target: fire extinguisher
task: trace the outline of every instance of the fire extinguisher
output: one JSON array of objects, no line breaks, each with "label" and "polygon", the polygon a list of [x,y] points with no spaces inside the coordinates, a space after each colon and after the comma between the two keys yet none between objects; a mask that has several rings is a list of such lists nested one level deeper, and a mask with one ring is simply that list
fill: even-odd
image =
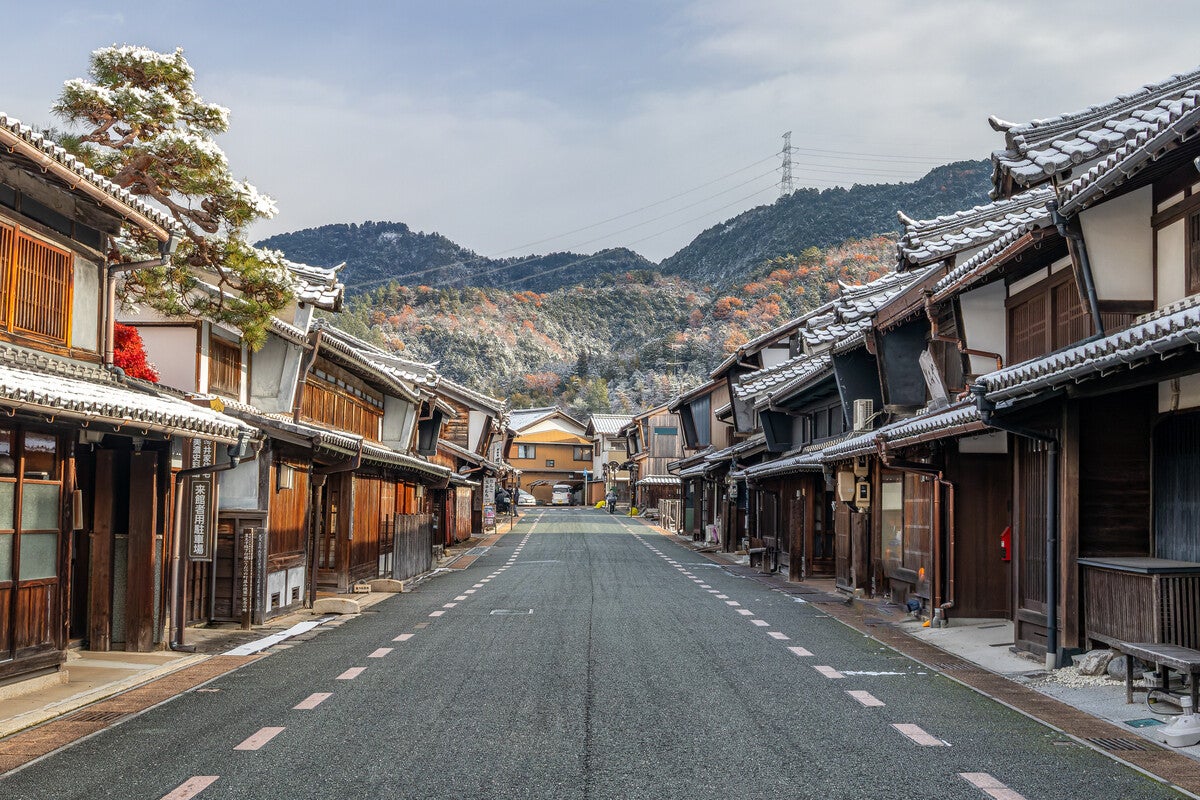
[{"label": "fire extinguisher", "polygon": [[1000,537],[1000,542],[1001,560],[1005,562],[1011,561],[1012,555],[1012,531],[1011,526],[1005,528]]}]

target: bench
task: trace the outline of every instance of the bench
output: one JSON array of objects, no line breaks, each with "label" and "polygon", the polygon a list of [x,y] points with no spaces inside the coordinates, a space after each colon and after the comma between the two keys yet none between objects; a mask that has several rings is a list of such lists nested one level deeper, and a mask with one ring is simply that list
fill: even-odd
[{"label": "bench", "polygon": [[1200,684],[1200,651],[1176,645],[1148,643],[1131,643],[1120,641],[1114,643],[1114,647],[1126,657],[1126,695],[1127,703],[1133,703],[1133,659],[1136,658],[1148,664],[1154,664],[1159,675],[1159,687],[1146,687],[1148,692],[1156,688],[1167,691],[1169,684],[1170,672],[1174,671],[1186,677],[1193,707],[1197,709],[1198,691]]}]

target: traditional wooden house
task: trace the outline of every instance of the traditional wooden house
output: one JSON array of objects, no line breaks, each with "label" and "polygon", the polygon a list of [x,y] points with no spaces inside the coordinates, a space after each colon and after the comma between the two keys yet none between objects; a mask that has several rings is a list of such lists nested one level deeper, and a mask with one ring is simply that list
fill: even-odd
[{"label": "traditional wooden house", "polygon": [[[668,472],[667,465],[682,458],[683,452],[678,420],[665,405],[644,412],[632,418],[619,432],[625,442],[627,460],[631,462],[630,473],[635,477],[633,502],[638,508],[647,509],[659,508],[660,501],[680,502],[681,480]],[[682,526],[682,515],[675,522]]]},{"label": "traditional wooden house", "polygon": [[513,411],[506,442],[508,462],[520,473],[519,488],[532,494],[540,505],[551,505],[554,485],[571,486],[577,504],[582,502],[585,482],[589,483],[596,478],[592,473],[593,461],[593,444],[586,434],[586,425],[556,407]]},{"label": "traditional wooden house", "polygon": [[[489,498],[484,489],[495,486],[507,474],[504,465],[489,458],[495,442],[502,440],[504,402],[475,391],[441,376],[436,386],[437,395],[455,411],[455,417],[447,421],[438,444],[440,462],[452,468],[451,485],[445,493],[443,513],[446,519],[446,544],[464,541],[494,522],[494,490]],[[493,517],[491,521],[484,518],[489,509]]]},{"label": "traditional wooden house", "polygon": [[634,418],[630,415],[606,414],[592,414],[584,434],[591,439],[593,446],[593,462],[590,473],[596,477],[596,485],[589,484],[589,495],[584,504],[591,505],[604,501],[609,489],[616,492],[618,505],[627,510],[633,502],[633,488],[631,482],[636,480],[636,474],[626,454],[625,441],[620,432]]},{"label": "traditional wooden house", "polygon": [[683,438],[684,457],[668,466],[669,471],[682,479],[684,533],[690,533],[694,540],[716,543],[728,550],[736,549],[739,543],[733,533],[744,529],[744,504],[739,506],[735,495],[731,498],[727,479],[730,461],[722,459],[707,461],[707,457],[734,445],[734,430],[727,417],[719,418],[716,411],[729,404],[729,387],[723,380],[712,379],[681,395],[668,404],[668,411],[677,415]]},{"label": "traditional wooden house", "polygon": [[[172,473],[189,449],[207,454],[208,472],[226,468],[252,456],[252,428],[182,396],[127,376],[113,365],[113,284],[119,270],[160,264],[112,265],[106,257],[123,224],[137,225],[158,239],[165,257],[178,237],[169,218],[97,174],[35,131],[0,114],[0,402],[6,421],[0,427],[0,681],[59,671],[71,643],[97,650],[149,650],[166,645],[168,622],[177,620],[182,601],[175,570],[185,546],[196,544],[174,510]],[[196,496],[191,511],[204,515],[212,498]]]}]

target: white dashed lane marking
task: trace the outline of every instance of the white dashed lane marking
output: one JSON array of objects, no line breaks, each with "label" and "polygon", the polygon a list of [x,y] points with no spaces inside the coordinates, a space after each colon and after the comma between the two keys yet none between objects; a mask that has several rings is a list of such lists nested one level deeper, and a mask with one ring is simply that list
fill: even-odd
[{"label": "white dashed lane marking", "polygon": [[375,649],[368,657],[371,658],[382,658],[386,656],[392,652],[394,648],[386,647]]},{"label": "white dashed lane marking", "polygon": [[811,652],[805,648],[800,646],[792,646],[787,649],[798,657],[810,657],[814,655]]},{"label": "white dashed lane marking", "polygon": [[858,690],[848,690],[847,694],[864,706],[867,707],[883,707],[885,704],[866,691]]},{"label": "white dashed lane marking", "polygon": [[412,638],[416,634],[409,633],[405,633],[399,635],[392,640],[395,642],[402,642],[407,641]]},{"label": "white dashed lane marking", "polygon": [[328,698],[332,696],[332,693],[314,693],[292,708],[295,710],[309,710],[314,709]]},{"label": "white dashed lane marking", "polygon": [[780,640],[787,640],[790,638],[781,632],[777,631],[767,631],[768,635],[775,639]]},{"label": "white dashed lane marking", "polygon": [[454,597],[455,601],[463,601],[469,598],[466,594],[465,594]]},{"label": "white dashed lane marking", "polygon": [[995,800],[1025,800],[1024,796],[1011,789],[987,773],[959,773],[959,776]]},{"label": "white dashed lane marking", "polygon": [[832,679],[841,679],[845,677],[841,672],[830,666],[814,666],[815,670],[826,677]]},{"label": "white dashed lane marking", "polygon": [[751,619],[750,621],[753,625],[761,627],[766,627],[770,624],[765,621],[760,619]]},{"label": "white dashed lane marking", "polygon": [[168,794],[163,796],[160,800],[187,800],[197,795],[218,780],[220,776],[194,776],[186,781]]},{"label": "white dashed lane marking", "polygon": [[949,746],[948,743],[929,734],[915,724],[892,723],[892,727],[911,740],[915,743],[922,746]]},{"label": "white dashed lane marking", "polygon": [[439,617],[445,614],[445,610],[436,610],[428,615],[431,617]]},{"label": "white dashed lane marking", "polygon": [[752,616],[753,612],[747,609],[737,609],[737,613],[744,616]]},{"label": "white dashed lane marking", "polygon": [[285,729],[282,727],[263,727],[257,732],[253,734],[235,747],[234,749],[238,751],[255,751],[261,748]]},{"label": "white dashed lane marking", "polygon": [[365,667],[354,667],[346,670],[335,679],[339,680],[353,680],[365,671]]}]

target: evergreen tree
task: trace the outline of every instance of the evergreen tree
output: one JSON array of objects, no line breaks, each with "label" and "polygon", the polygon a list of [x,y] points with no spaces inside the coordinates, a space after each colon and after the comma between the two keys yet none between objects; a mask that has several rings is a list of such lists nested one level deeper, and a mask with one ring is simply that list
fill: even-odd
[{"label": "evergreen tree", "polygon": [[[88,79],[67,80],[53,111],[83,131],[62,142],[96,170],[133,194],[158,202],[176,221],[184,237],[168,266],[131,273],[124,284],[125,299],[144,303],[170,316],[197,316],[239,327],[250,346],[261,346],[270,317],[291,299],[293,284],[282,254],[251,247],[244,236],[250,223],[276,214],[275,202],[247,182],[233,178],[225,154],[212,138],[228,129],[228,109],[201,99],[194,89],[195,73],[178,48],[174,53],[160,53],[139,46],[111,46],[92,52]],[[156,242],[143,231],[131,228],[119,245],[123,259],[141,260],[158,255]],[[207,290],[205,284],[217,287],[220,291]]]}]

